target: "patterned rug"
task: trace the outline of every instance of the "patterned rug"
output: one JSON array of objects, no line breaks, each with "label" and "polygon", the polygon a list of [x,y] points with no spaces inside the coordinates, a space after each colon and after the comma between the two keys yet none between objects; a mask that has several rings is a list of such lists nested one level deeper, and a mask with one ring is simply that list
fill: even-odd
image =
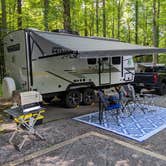
[{"label": "patterned rug", "polygon": [[144,113],[140,110],[139,109],[132,112],[132,115],[128,116],[125,116],[121,114],[119,117],[119,126],[115,119],[109,111],[103,113],[103,121],[100,125],[98,118],[98,112],[88,114],[74,118],[76,120],[82,122],[101,128],[115,133],[140,142],[144,141],[158,132],[166,128],[166,108],[153,106],[143,106],[147,108],[145,113]]}]

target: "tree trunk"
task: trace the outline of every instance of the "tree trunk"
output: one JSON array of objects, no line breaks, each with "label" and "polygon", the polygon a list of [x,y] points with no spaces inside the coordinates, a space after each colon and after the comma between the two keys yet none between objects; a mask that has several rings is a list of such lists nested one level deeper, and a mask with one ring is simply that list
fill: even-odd
[{"label": "tree trunk", "polygon": [[135,43],[138,44],[138,0],[136,0],[135,3]]},{"label": "tree trunk", "polygon": [[17,1],[15,1],[13,6],[12,7],[12,11],[11,9],[12,14],[10,15],[12,15],[11,20],[12,24],[11,22],[11,29],[14,30],[15,30],[17,25],[15,25],[15,21],[12,20],[15,20],[15,16],[17,18],[16,14],[15,13],[16,9],[17,11]]},{"label": "tree trunk", "polygon": [[48,16],[49,4],[49,0],[44,0],[44,26],[46,31],[50,30],[49,29],[48,24]]},{"label": "tree trunk", "polygon": [[6,17],[6,5],[5,0],[1,0],[1,4],[2,14],[2,26],[1,26],[2,28],[1,33],[2,31],[2,35],[6,33],[7,32],[7,28]]},{"label": "tree trunk", "polygon": [[99,20],[98,16],[99,12],[98,14],[99,5],[99,2],[100,1],[96,0],[96,34],[98,37],[99,33]]},{"label": "tree trunk", "polygon": [[113,9],[112,18],[112,36],[114,39],[115,35],[115,31],[114,33],[115,29],[114,27],[115,25],[115,0],[113,0],[113,4],[112,9]]},{"label": "tree trunk", "polygon": [[105,4],[105,0],[103,0],[103,7],[102,5],[103,9],[103,37],[106,37],[106,17]]},{"label": "tree trunk", "polygon": [[128,40],[129,44],[131,41],[131,32],[130,23],[131,22],[127,21],[128,33]]},{"label": "tree trunk", "polygon": [[85,7],[84,5],[84,35],[87,36],[88,36],[88,30],[86,29],[88,29],[87,25],[88,27],[87,22],[87,11],[86,0],[84,2]]},{"label": "tree trunk", "polygon": [[143,41],[143,45],[149,45],[148,41],[147,43],[148,33],[148,20],[147,15],[146,6],[144,3],[143,10],[144,10],[143,15],[143,23],[144,21],[143,26],[144,34]]},{"label": "tree trunk", "polygon": [[64,29],[67,30],[71,30],[71,23],[70,8],[70,0],[63,0],[63,6],[64,10],[63,14],[64,20]]},{"label": "tree trunk", "polygon": [[120,0],[118,0],[118,2],[117,6],[118,4],[117,9],[117,16],[118,20],[117,27],[117,38],[120,39],[120,30],[121,22],[120,24],[121,20],[121,4]]},{"label": "tree trunk", "polygon": [[2,17],[2,20],[1,18],[2,23],[1,27],[3,28],[0,28],[0,81],[1,83],[4,76],[4,70],[5,72],[4,68],[5,70],[4,63],[4,52],[3,47],[1,47],[3,43],[3,38],[4,36],[7,32],[7,28],[6,13],[6,4],[5,0],[1,0]]},{"label": "tree trunk", "polygon": [[160,35],[159,37],[160,28],[159,24],[160,14],[160,0],[158,0],[158,4],[157,17],[157,45],[159,48]]},{"label": "tree trunk", "polygon": [[22,0],[17,0],[17,10],[18,18],[17,19],[18,29],[22,29]]},{"label": "tree trunk", "polygon": [[75,31],[79,31],[78,22],[79,24],[78,20],[80,20],[75,16],[79,13],[77,12],[76,14],[77,9],[77,5],[78,5],[76,1],[74,0],[70,0],[70,10],[71,24],[71,29]]},{"label": "tree trunk", "polygon": [[[153,0],[153,32],[152,30],[153,34],[153,45],[154,47],[158,47],[158,43],[157,38],[158,38],[157,31],[158,30],[157,25],[157,4],[156,0]],[[158,55],[157,54],[153,54],[153,63],[156,64],[157,64],[158,59]]]},{"label": "tree trunk", "polygon": [[94,36],[94,26],[95,22],[94,24],[95,20],[95,14],[94,9],[95,11],[94,6],[94,2],[92,2],[91,5],[92,11],[91,9],[90,20],[91,20],[89,26],[90,36]]}]

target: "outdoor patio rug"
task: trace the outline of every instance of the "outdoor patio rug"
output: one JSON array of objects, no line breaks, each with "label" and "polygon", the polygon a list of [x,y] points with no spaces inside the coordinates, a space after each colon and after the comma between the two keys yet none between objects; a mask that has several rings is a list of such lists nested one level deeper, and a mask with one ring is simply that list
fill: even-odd
[{"label": "outdoor patio rug", "polygon": [[142,111],[138,110],[134,111],[131,116],[127,117],[122,115],[119,118],[119,126],[116,122],[116,121],[113,117],[110,112],[104,112],[103,119],[103,121],[100,125],[98,118],[98,112],[88,114],[74,118],[76,120],[82,122],[101,128],[115,133],[121,135],[135,140],[141,142],[145,140],[160,131],[166,128],[166,108],[153,106],[154,107],[149,109],[152,110],[156,110],[154,111],[146,111],[145,115]]}]

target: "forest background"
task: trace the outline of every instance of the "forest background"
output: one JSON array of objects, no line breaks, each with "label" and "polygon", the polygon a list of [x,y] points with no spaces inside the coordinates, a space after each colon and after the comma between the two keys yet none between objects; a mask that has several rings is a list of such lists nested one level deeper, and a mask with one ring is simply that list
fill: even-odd
[{"label": "forest background", "polygon": [[[143,45],[159,47],[166,47],[166,0],[0,0],[0,47],[1,45],[0,54],[0,74],[2,79],[5,72],[4,69],[3,46],[2,40],[5,35],[10,32],[15,30],[22,29],[30,27],[36,28],[40,30],[52,31],[56,29],[64,29],[76,31],[81,35],[86,36],[98,36],[118,39],[122,41]],[[166,64],[166,58],[163,54],[159,56],[152,56],[142,57],[137,60],[141,61],[150,61],[154,60]]]}]

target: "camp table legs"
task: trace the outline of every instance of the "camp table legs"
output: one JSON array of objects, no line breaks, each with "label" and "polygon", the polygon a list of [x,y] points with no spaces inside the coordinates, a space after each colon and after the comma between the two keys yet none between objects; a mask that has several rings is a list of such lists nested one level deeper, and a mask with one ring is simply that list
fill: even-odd
[{"label": "camp table legs", "polygon": [[[25,121],[27,120],[22,117],[17,118],[19,119],[18,123],[19,123],[17,127],[17,130],[13,132],[13,133],[9,140],[9,143],[14,145],[14,146],[17,150],[21,151],[21,150],[25,143],[28,139],[28,136],[29,135],[34,135],[38,137],[42,140],[44,140],[44,137],[39,134],[34,128],[35,123],[36,123],[39,116],[40,116],[40,112],[38,113],[36,118],[33,117],[29,118],[29,122],[27,122]],[[24,136],[23,135],[23,139],[21,143],[17,145],[13,143],[13,139],[15,138],[16,134],[20,132],[21,128],[21,126],[24,126],[27,130],[26,132],[28,135]]]}]

